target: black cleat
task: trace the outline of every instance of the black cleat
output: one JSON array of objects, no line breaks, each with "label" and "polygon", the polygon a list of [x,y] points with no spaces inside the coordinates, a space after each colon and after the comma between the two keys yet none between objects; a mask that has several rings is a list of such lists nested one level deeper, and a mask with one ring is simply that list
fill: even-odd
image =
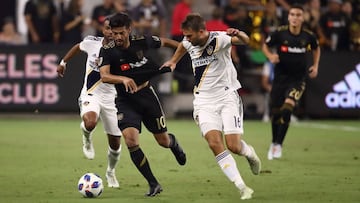
[{"label": "black cleat", "polygon": [[173,134],[169,133],[169,137],[170,135],[173,139],[175,144],[174,145],[174,146],[170,148],[175,157],[177,161],[180,165],[185,165],[186,161],[186,155],[185,153],[177,141],[174,135]]},{"label": "black cleat", "polygon": [[149,192],[144,195],[150,197],[156,196],[156,195],[161,193],[163,190],[160,184],[157,183],[155,186],[150,186]]}]

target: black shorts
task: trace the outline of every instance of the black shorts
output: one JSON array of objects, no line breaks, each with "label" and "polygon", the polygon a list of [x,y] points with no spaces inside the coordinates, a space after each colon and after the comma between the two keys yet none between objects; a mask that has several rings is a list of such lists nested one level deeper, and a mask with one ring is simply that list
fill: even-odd
[{"label": "black shorts", "polygon": [[305,90],[306,82],[303,80],[300,81],[289,82],[279,83],[274,83],[272,87],[272,89],[270,95],[271,98],[270,103],[271,108],[280,108],[283,104],[284,103],[286,98],[289,98],[293,100],[297,104],[301,98],[302,95]]},{"label": "black shorts", "polygon": [[137,129],[141,132],[141,121],[149,131],[154,134],[158,133],[167,132],[165,117],[163,110],[157,95],[152,86],[148,86],[133,94],[129,94],[119,95],[116,101],[116,105],[118,110],[118,125],[121,130],[129,127],[133,127]]}]

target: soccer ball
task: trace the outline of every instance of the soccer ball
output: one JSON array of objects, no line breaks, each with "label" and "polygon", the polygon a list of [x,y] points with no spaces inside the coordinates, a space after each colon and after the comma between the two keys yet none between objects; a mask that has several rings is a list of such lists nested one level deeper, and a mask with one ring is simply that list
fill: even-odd
[{"label": "soccer ball", "polygon": [[86,173],[79,179],[78,184],[78,190],[84,197],[91,198],[100,196],[103,191],[104,188],[101,177],[96,174],[92,173]]}]

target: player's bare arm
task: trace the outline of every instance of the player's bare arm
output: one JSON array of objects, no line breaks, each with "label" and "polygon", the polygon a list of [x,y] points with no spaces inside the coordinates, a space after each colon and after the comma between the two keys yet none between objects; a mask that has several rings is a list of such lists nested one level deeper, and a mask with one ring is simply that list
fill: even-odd
[{"label": "player's bare arm", "polygon": [[185,48],[182,43],[178,43],[177,49],[176,50],[174,54],[171,59],[165,62],[161,67],[161,68],[164,67],[170,67],[173,72],[176,67],[176,65],[179,61],[186,53],[187,52]]},{"label": "player's bare arm", "polygon": [[179,42],[176,41],[171,39],[165,38],[160,38],[161,42],[161,46],[163,47],[167,47],[175,49],[178,47]]},{"label": "player's bare arm", "polygon": [[271,52],[267,44],[264,43],[262,47],[262,50],[264,54],[268,59],[271,63],[275,64],[280,62],[278,54],[275,54]]},{"label": "player's bare arm", "polygon": [[126,92],[135,93],[138,89],[138,88],[134,80],[128,77],[124,76],[120,76],[111,74],[110,71],[110,65],[105,65],[101,67],[100,68],[100,74],[102,82],[106,83],[115,84],[122,84],[125,86]]},{"label": "player's bare arm", "polygon": [[312,54],[313,54],[313,64],[309,69],[309,77],[312,78],[316,78],[318,74],[318,70],[320,58],[321,52],[320,47],[316,47],[318,48],[314,50]]},{"label": "player's bare arm", "polygon": [[231,39],[231,43],[234,45],[242,45],[247,44],[249,43],[249,39],[248,35],[244,32],[234,28],[228,28],[226,32],[228,35],[232,37]]},{"label": "player's bare arm", "polygon": [[81,51],[80,49],[80,45],[79,43],[75,45],[66,53],[66,54],[61,61],[57,68],[57,72],[59,77],[64,77],[65,72],[66,68],[66,65],[68,61]]}]

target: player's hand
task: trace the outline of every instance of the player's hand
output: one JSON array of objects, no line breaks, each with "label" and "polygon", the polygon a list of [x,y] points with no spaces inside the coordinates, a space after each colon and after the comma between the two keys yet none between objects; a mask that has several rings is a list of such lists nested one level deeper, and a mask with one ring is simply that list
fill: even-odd
[{"label": "player's hand", "polygon": [[279,55],[277,54],[271,54],[268,58],[271,63],[276,64],[280,62]]},{"label": "player's hand", "polygon": [[314,67],[316,66],[311,66],[309,69],[309,73],[308,73],[310,78],[312,79],[317,77],[318,73],[318,68]]},{"label": "player's hand", "polygon": [[239,35],[241,31],[237,29],[233,28],[228,28],[226,31],[227,35],[232,36],[238,36]]},{"label": "player's hand", "polygon": [[126,77],[124,77],[122,81],[122,82],[125,87],[126,92],[134,93],[137,92],[138,87],[137,86],[134,80],[130,78]]},{"label": "player's hand", "polygon": [[168,61],[164,63],[160,68],[161,69],[167,67],[169,67],[171,70],[171,72],[172,70],[173,72],[176,67],[176,63],[170,62],[172,61]]},{"label": "player's hand", "polygon": [[58,64],[57,70],[58,76],[62,78],[62,76],[63,78],[65,73],[66,67],[65,66],[59,65]]}]

